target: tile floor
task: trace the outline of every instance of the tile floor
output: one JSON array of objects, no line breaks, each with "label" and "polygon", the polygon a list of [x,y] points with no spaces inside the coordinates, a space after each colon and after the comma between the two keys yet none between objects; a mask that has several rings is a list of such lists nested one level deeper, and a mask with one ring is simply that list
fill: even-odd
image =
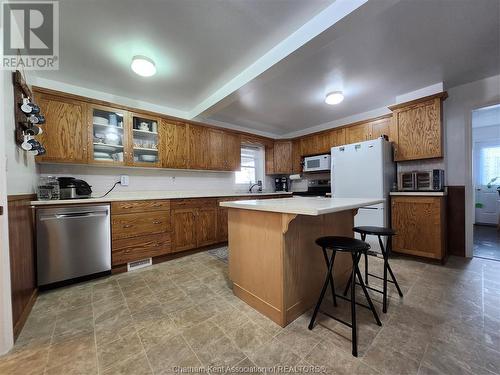
[{"label": "tile floor", "polygon": [[[199,253],[142,270],[85,283],[43,294],[39,298],[13,350],[0,359],[0,374],[164,374],[176,372],[176,367],[206,368],[210,366],[237,366],[247,372],[255,372],[254,366],[320,366],[316,370],[331,374],[500,374],[500,263],[477,258],[469,261],[451,257],[445,267],[404,259],[392,259],[392,265],[405,294],[403,300],[392,292],[388,314],[381,314],[383,327],[376,326],[369,311],[359,308],[359,358],[351,357],[350,329],[322,316],[312,332],[307,329],[309,314],[305,314],[287,327],[282,329],[233,296],[228,281],[227,264],[209,253]],[[380,260],[370,258],[372,272],[381,271]],[[348,305],[344,302],[335,313],[348,316]],[[329,309],[332,301],[325,301],[323,308]]]},{"label": "tile floor", "polygon": [[497,230],[496,226],[474,225],[474,256],[485,258],[492,259],[500,261],[500,231]]}]

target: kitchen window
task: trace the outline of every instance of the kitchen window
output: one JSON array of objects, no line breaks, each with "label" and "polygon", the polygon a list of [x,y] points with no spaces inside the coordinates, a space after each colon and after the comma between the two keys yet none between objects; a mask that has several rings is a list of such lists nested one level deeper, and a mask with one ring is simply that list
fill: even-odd
[{"label": "kitchen window", "polygon": [[259,180],[264,180],[264,148],[255,146],[241,146],[241,167],[240,171],[235,172],[235,184],[247,185],[255,183]]},{"label": "kitchen window", "polygon": [[[478,185],[486,185],[492,182],[496,177],[500,177],[500,139],[495,141],[483,142],[477,142],[476,146],[478,150],[478,168],[476,176]],[[498,185],[500,181],[496,180],[494,185]]]}]

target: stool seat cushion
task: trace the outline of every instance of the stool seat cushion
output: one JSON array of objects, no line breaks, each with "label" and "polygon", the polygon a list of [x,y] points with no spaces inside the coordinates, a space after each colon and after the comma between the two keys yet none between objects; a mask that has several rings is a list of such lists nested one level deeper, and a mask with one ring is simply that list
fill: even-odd
[{"label": "stool seat cushion", "polygon": [[370,245],[363,241],[354,238],[335,236],[327,236],[318,238],[315,242],[318,246],[326,248],[333,249],[340,251],[347,251],[354,252],[365,251],[370,249]]},{"label": "stool seat cushion", "polygon": [[362,234],[374,235],[387,236],[392,236],[396,234],[396,233],[393,229],[385,227],[369,226],[359,226],[353,228],[353,231]]}]

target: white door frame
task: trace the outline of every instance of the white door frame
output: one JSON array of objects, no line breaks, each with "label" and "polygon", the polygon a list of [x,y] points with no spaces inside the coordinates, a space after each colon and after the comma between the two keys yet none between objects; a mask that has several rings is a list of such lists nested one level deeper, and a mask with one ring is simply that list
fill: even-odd
[{"label": "white door frame", "polygon": [[473,159],[472,151],[473,147],[472,130],[472,112],[481,108],[500,104],[500,98],[495,100],[486,102],[479,105],[473,105],[467,109],[468,113],[466,117],[467,120],[465,130],[466,173],[465,190],[465,226],[466,224],[465,233],[465,256],[469,258],[473,258],[473,236],[474,214],[475,207],[474,196],[473,169],[472,171]]}]

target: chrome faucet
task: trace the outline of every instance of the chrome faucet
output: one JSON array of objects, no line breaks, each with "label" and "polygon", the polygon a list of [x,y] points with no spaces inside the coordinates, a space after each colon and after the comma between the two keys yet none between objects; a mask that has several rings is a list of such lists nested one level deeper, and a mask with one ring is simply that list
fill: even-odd
[{"label": "chrome faucet", "polygon": [[249,183],[251,184],[249,188],[249,189],[250,194],[252,192],[252,188],[256,186],[260,187],[258,188],[258,192],[262,192],[262,181],[260,180],[258,180],[257,183],[253,184]]}]

